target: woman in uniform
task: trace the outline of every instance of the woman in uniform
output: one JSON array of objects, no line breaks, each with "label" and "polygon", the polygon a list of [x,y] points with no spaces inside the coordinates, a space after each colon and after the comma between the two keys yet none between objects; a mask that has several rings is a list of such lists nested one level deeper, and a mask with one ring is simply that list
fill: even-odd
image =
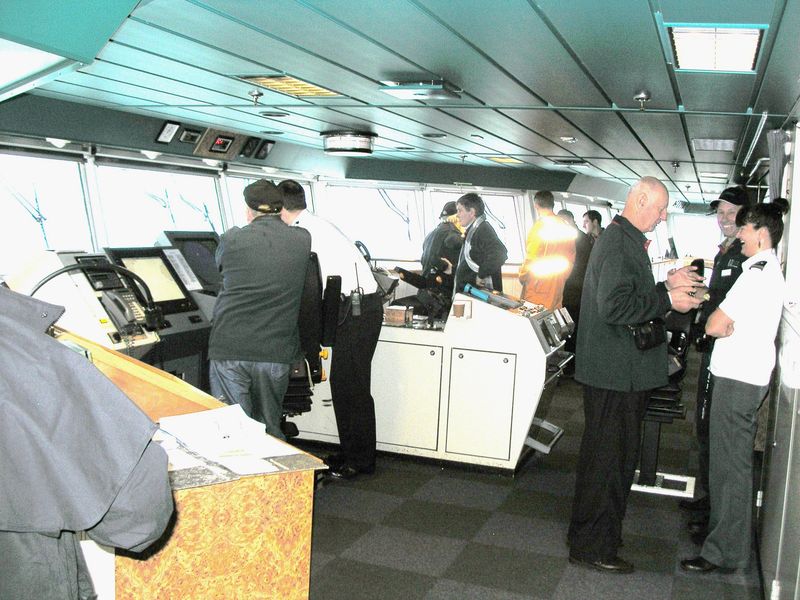
[{"label": "woman in uniform", "polygon": [[782,215],[788,210],[788,201],[778,198],[767,204],[760,204],[740,210],[736,220],[740,229],[737,236],[743,243],[742,253],[748,258],[742,265],[742,273],[717,309],[710,315],[706,324],[706,333],[716,338],[709,369],[713,376],[713,394],[710,424],[710,460],[709,479],[711,510],[708,535],[699,556],[681,561],[682,569],[692,572],[706,572],[721,568],[731,569],[744,568],[749,564],[752,534],[752,463],[757,411],[766,395],[775,361],[775,338],[781,315],[784,293],[784,280],[781,267],[774,249],[780,241],[783,231]]}]

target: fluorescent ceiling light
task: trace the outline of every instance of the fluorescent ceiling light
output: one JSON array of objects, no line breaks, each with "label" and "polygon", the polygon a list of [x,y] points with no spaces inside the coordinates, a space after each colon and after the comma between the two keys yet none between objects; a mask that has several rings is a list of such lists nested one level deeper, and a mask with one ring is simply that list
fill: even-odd
[{"label": "fluorescent ceiling light", "polygon": [[572,136],[560,136],[560,139],[562,142],[572,144],[577,142],[576,138]]},{"label": "fluorescent ceiling light", "polygon": [[239,78],[259,86],[270,89],[276,92],[295,97],[338,97],[342,95],[336,92],[287,75],[277,75],[273,76],[239,76]]},{"label": "fluorescent ceiling light", "polygon": [[700,172],[699,174],[701,178],[712,179],[728,179],[728,173],[714,172]]},{"label": "fluorescent ceiling light", "polygon": [[491,156],[486,158],[490,160],[502,164],[523,164],[523,161],[512,157],[502,156]]},{"label": "fluorescent ceiling light", "polygon": [[220,166],[220,161],[214,159],[204,158],[203,157],[202,162],[207,165],[215,168]]},{"label": "fluorescent ceiling light", "polygon": [[450,84],[442,80],[436,80],[432,81],[413,81],[409,82],[381,81],[382,85],[379,89],[385,93],[404,100],[447,100],[460,98],[459,90],[457,90]]},{"label": "fluorescent ceiling light", "polygon": [[733,152],[735,147],[735,140],[731,139],[692,138],[692,144],[695,151],[716,151]]},{"label": "fluorescent ceiling light", "polygon": [[433,132],[434,133],[422,133],[423,137],[430,139],[439,139],[447,137],[446,134]]},{"label": "fluorescent ceiling light", "polygon": [[146,157],[151,160],[155,160],[157,158],[161,155],[161,153],[156,151],[142,150],[140,150],[141,154],[142,154]]},{"label": "fluorescent ceiling light", "polygon": [[702,24],[671,24],[666,24],[675,59],[676,68],[680,70],[734,72],[754,72],[766,25],[725,26]]}]

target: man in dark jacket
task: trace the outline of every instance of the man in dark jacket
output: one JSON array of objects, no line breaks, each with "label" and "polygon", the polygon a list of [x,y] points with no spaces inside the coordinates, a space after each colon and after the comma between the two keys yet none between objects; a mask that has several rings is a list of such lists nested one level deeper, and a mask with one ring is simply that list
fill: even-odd
[{"label": "man in dark jacket", "polygon": [[455,285],[455,292],[461,292],[466,284],[480,284],[495,290],[502,291],[502,281],[501,268],[507,258],[507,250],[490,224],[486,220],[484,202],[477,193],[468,193],[457,199],[457,214],[461,225],[466,229],[465,238],[456,270]]},{"label": "man in dark jacket", "polygon": [[655,284],[646,250],[645,232],[651,232],[665,218],[669,192],[656,178],[644,177],[631,188],[622,214],[616,217],[595,244],[590,257],[583,289],[577,347],[576,380],[584,384],[584,406],[585,426],[578,459],[575,495],[568,538],[571,562],[607,572],[631,573],[634,566],[617,556],[626,504],[634,474],[640,442],[640,429],[650,391],[668,382],[667,350],[665,341],[645,351],[637,348],[631,327],[665,315],[671,309],[685,312],[698,306],[702,300],[692,294],[702,281],[691,266],[671,271],[666,282]]},{"label": "man in dark jacket", "polygon": [[161,537],[174,511],[165,451],[150,439],[158,427],[86,358],[44,333],[63,313],[65,309],[0,288],[0,430],[0,599],[73,600],[97,597],[75,532],[83,532],[100,544],[141,552]]},{"label": "man in dark jacket", "polygon": [[742,264],[747,258],[742,253],[742,241],[737,238],[736,216],[742,207],[749,204],[747,192],[741,188],[733,187],[724,190],[718,200],[711,202],[710,206],[715,212],[723,239],[719,246],[719,253],[715,256],[713,269],[709,283],[709,299],[698,312],[698,320],[695,326],[695,331],[701,332],[697,341],[697,348],[701,355],[701,360],[697,388],[696,417],[696,433],[698,441],[698,471],[695,488],[697,499],[681,501],[681,507],[697,513],[690,523],[690,532],[697,538],[703,538],[707,532],[707,526],[710,510],[708,493],[709,445],[709,420],[711,407],[712,385],[711,374],[708,369],[714,338],[705,335],[705,324],[708,318],[725,298],[728,292],[742,272]]},{"label": "man in dark jacket", "polygon": [[[575,243],[575,259],[572,270],[564,285],[563,298],[563,304],[575,324],[576,332],[580,318],[580,305],[584,279],[593,243],[588,235],[578,228],[571,211],[564,209],[557,213],[568,225],[574,229],[576,234]],[[575,353],[576,348],[576,334],[566,339],[565,350]],[[574,374],[575,359],[566,366],[566,372],[570,375]]]},{"label": "man in dark jacket", "polygon": [[[440,215],[440,222],[435,229],[428,234],[423,243],[423,251],[421,259],[422,276],[428,278],[432,275],[451,274],[457,264],[461,248],[463,244],[463,239],[461,232],[451,219],[457,213],[456,202],[450,201],[445,204]],[[452,278],[443,278],[443,284],[451,295],[452,293]]]},{"label": "man in dark jacket", "polygon": [[280,425],[283,399],[288,388],[290,365],[301,358],[298,317],[311,247],[311,238],[306,230],[290,227],[282,222],[280,215],[283,204],[281,193],[271,181],[260,180],[245,188],[244,196],[248,209],[249,224],[243,228],[233,227],[221,236],[215,259],[222,273],[222,288],[215,306],[209,346],[211,393],[228,404],[239,403],[248,416],[265,424],[267,433],[280,439],[284,438]]}]

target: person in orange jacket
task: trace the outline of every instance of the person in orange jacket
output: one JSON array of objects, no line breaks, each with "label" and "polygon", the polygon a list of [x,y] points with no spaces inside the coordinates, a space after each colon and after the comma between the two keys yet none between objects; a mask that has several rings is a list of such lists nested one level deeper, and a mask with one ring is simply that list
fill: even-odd
[{"label": "person in orange jacket", "polygon": [[532,303],[542,305],[551,310],[562,307],[564,285],[573,268],[576,252],[575,245],[576,231],[569,226],[553,212],[554,204],[553,194],[549,191],[544,190],[536,193],[534,197],[534,205],[537,215],[537,220],[530,230],[527,239],[527,248],[526,257],[519,271],[519,278],[522,284],[522,298]]}]

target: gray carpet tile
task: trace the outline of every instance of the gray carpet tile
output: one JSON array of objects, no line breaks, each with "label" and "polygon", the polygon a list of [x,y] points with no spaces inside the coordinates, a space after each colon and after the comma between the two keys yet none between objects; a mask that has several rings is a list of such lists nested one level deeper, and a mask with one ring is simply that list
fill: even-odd
[{"label": "gray carpet tile", "polygon": [[453,538],[430,535],[398,528],[378,525],[348,547],[342,554],[344,558],[370,564],[432,576],[440,576],[446,572],[467,543]]}]

